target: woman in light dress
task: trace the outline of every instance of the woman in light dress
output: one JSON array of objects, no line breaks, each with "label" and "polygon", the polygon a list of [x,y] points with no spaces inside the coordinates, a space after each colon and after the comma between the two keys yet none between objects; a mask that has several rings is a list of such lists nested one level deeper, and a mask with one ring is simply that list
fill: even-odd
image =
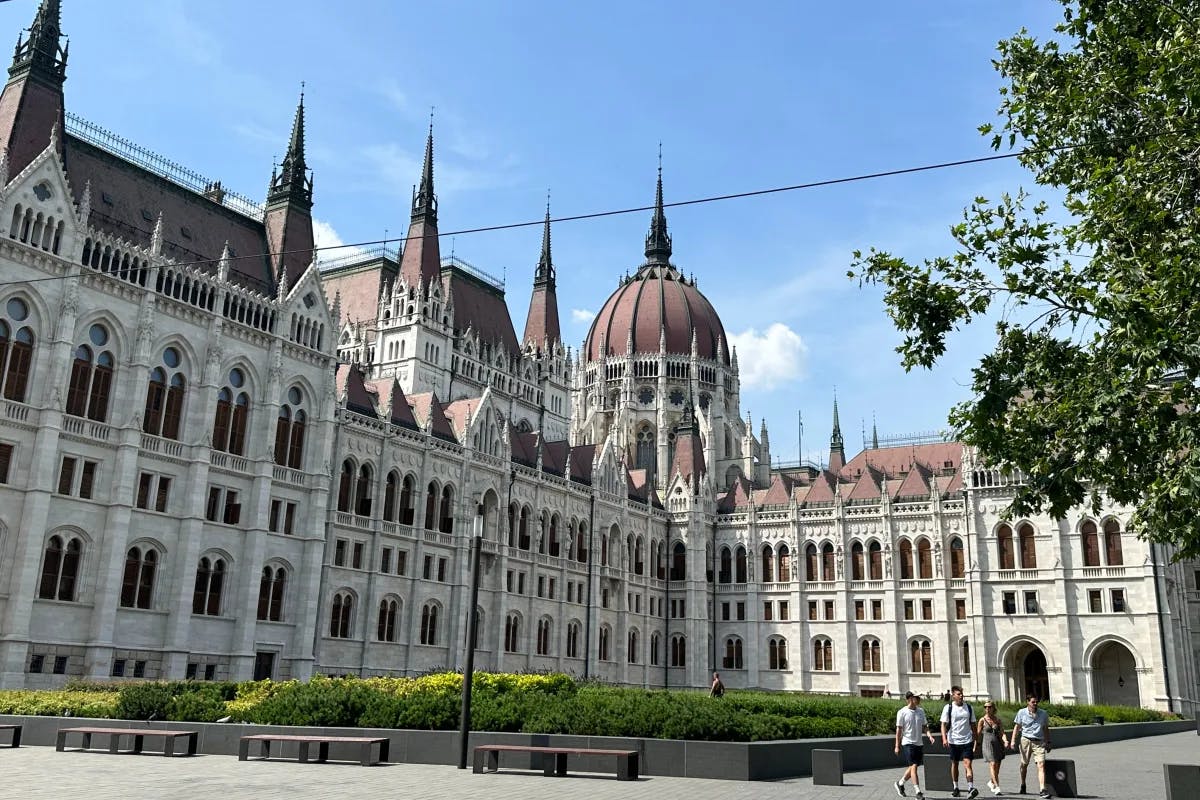
[{"label": "woman in light dress", "polygon": [[995,795],[1002,795],[999,775],[1001,763],[1004,757],[1008,742],[1004,730],[1004,725],[998,715],[995,702],[990,700],[985,703],[985,715],[978,720],[977,734],[982,744],[983,759],[987,762],[990,772],[989,787]]}]

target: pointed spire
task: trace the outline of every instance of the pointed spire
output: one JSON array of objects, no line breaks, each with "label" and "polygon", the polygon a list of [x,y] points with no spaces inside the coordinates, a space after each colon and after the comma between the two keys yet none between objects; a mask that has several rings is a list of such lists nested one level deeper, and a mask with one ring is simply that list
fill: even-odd
[{"label": "pointed spire", "polygon": [[872,439],[872,449],[879,449],[879,441],[877,429],[877,423],[873,412]]},{"label": "pointed spire", "polygon": [[548,190],[541,253],[535,272],[535,287],[539,284],[548,284],[553,288],[555,281],[555,272],[551,255],[550,203]]},{"label": "pointed spire", "polygon": [[426,220],[436,225],[437,203],[434,191],[433,174],[433,115],[431,109],[429,128],[425,150],[423,169],[419,187],[415,190],[412,205],[412,221]]},{"label": "pointed spire", "polygon": [[840,471],[845,465],[844,441],[841,433],[838,406],[835,391],[833,411],[833,428],[830,443],[829,470],[835,472]]},{"label": "pointed spire", "polygon": [[77,207],[77,218],[80,225],[86,225],[90,216],[91,208],[91,189],[90,178],[85,183],[85,185],[80,200]]},{"label": "pointed spire", "polygon": [[340,289],[335,291],[335,295],[331,311],[331,315],[335,329],[335,335],[340,335],[341,315],[341,307],[342,305]]},{"label": "pointed spire", "polygon": [[218,277],[221,282],[227,281],[231,265],[231,254],[228,240],[226,240],[223,249],[218,266]]},{"label": "pointed spire", "polygon": [[160,211],[157,218],[156,223],[151,236],[150,249],[151,253],[156,256],[161,256],[164,242],[163,216],[163,212]]},{"label": "pointed spire", "polygon": [[287,297],[290,288],[286,264],[281,269],[277,284],[277,297],[281,300]]},{"label": "pointed spire", "polygon": [[0,190],[7,186],[8,182],[9,168],[9,150],[7,146],[0,149]]},{"label": "pointed spire", "polygon": [[308,171],[305,154],[305,126],[304,83],[302,87],[287,151],[277,170],[273,168],[267,200],[269,204],[284,202],[296,203],[306,209],[311,209],[313,193],[312,178]]},{"label": "pointed spire", "polygon": [[60,45],[61,33],[61,12],[59,0],[42,0],[29,32],[28,40],[18,39],[9,73],[12,78],[24,74],[31,74],[60,86],[64,82],[68,51]]},{"label": "pointed spire", "polygon": [[672,253],[672,241],[667,229],[667,225],[664,210],[662,178],[661,147],[660,142],[658,175],[656,193],[655,209],[652,218],[650,228],[645,240],[645,255],[647,264],[653,264],[664,265],[668,264]]}]

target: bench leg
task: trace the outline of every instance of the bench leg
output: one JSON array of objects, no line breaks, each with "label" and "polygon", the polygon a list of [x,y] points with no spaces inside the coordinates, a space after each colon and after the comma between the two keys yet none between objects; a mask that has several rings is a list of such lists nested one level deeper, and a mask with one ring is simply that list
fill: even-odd
[{"label": "bench leg", "polygon": [[307,763],[309,759],[309,742],[299,742],[299,761],[302,763]]},{"label": "bench leg", "polygon": [[239,748],[238,757],[239,761],[244,761],[248,760],[249,749],[250,745],[250,740],[244,739],[239,740]]},{"label": "bench leg", "polygon": [[390,737],[385,739],[380,743],[379,752],[379,761],[382,763],[390,763]]},{"label": "bench leg", "polygon": [[[142,753],[144,746],[144,737],[141,735],[134,735],[133,749],[132,752],[136,754]],[[171,745],[171,739],[168,737],[164,737],[164,753],[168,752]]]},{"label": "bench leg", "polygon": [[65,731],[59,730],[56,737],[56,751],[64,751],[67,734]]},{"label": "bench leg", "polygon": [[553,776],[555,773],[557,758],[559,754],[549,753],[542,753],[542,767],[544,776]]},{"label": "bench leg", "polygon": [[15,748],[20,747],[23,726],[19,725],[13,729],[12,741],[10,747]]},{"label": "bench leg", "polygon": [[373,762],[371,756],[373,745],[371,742],[366,742],[362,744],[361,761],[361,766],[371,766]]},{"label": "bench leg", "polygon": [[119,751],[119,746],[122,734],[109,734],[109,754],[117,754]]},{"label": "bench leg", "polygon": [[483,772],[486,753],[478,748],[475,748],[472,755],[473,761],[473,768],[472,770],[474,774],[479,774]]},{"label": "bench leg", "polygon": [[563,776],[567,775],[567,765],[568,755],[564,752],[555,754],[555,774],[559,776]]},{"label": "bench leg", "polygon": [[499,751],[488,751],[487,756],[487,770],[493,772],[498,772]]},{"label": "bench leg", "polygon": [[81,749],[85,750],[90,749],[91,745],[92,734],[88,733],[84,733],[82,736],[82,740]]},{"label": "bench leg", "polygon": [[639,757],[637,753],[627,756],[618,756],[617,773],[618,780],[638,780],[638,761]]},{"label": "bench leg", "polygon": [[188,739],[188,746],[187,755],[192,756],[196,755],[198,751],[198,732],[190,732]]},{"label": "bench leg", "polygon": [[318,761],[322,763],[326,762],[328,759],[330,744],[329,742],[321,742],[318,746]]},{"label": "bench leg", "polygon": [[262,751],[261,756],[264,760],[270,758],[271,744],[270,740],[262,740]]}]

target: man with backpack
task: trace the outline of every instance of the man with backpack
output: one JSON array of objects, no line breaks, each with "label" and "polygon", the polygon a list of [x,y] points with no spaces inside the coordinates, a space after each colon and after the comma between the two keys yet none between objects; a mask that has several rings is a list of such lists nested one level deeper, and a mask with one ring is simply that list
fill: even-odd
[{"label": "man with backpack", "polygon": [[950,762],[950,773],[953,786],[951,796],[957,798],[961,795],[958,783],[960,761],[964,761],[967,786],[967,799],[972,800],[978,796],[978,790],[974,787],[972,759],[975,743],[975,716],[972,706],[964,701],[963,689],[959,686],[952,686],[950,693],[950,701],[944,706],[941,716],[942,745],[949,748]]}]

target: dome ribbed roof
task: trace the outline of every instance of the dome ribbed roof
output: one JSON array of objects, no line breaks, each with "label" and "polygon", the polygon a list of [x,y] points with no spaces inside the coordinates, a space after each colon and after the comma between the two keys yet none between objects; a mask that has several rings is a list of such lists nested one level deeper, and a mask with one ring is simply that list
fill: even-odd
[{"label": "dome ribbed roof", "polygon": [[608,299],[595,318],[585,342],[585,358],[590,361],[599,360],[602,345],[606,355],[625,355],[631,330],[634,353],[659,353],[660,338],[665,338],[666,353],[690,356],[694,330],[699,358],[715,360],[720,350],[722,363],[729,364],[730,351],[724,328],[715,309],[705,296],[670,264],[646,264]]}]

